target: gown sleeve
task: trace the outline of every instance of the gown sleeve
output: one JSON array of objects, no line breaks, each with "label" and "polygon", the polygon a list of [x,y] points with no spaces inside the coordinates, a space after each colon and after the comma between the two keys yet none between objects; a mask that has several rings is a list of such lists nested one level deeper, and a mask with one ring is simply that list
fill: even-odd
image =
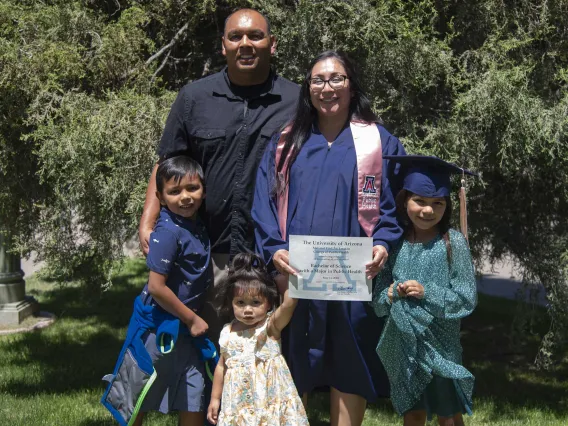
[{"label": "gown sleeve", "polygon": [[282,239],[281,233],[279,227],[276,201],[273,189],[275,184],[275,150],[280,134],[276,134],[272,139],[268,145],[262,159],[257,173],[253,204],[251,214],[255,224],[255,238],[256,250],[262,257],[265,262],[270,266],[275,252],[281,249],[288,249],[288,243]]},{"label": "gown sleeve", "polygon": [[423,300],[423,307],[436,318],[449,319],[457,319],[465,317],[471,314],[477,303],[477,293],[475,276],[471,256],[467,242],[461,233],[454,231],[450,231],[451,251],[450,280],[450,286],[446,288],[435,283],[428,283],[425,287],[425,292]]},{"label": "gown sleeve", "polygon": [[388,297],[388,289],[393,282],[392,271],[392,264],[394,264],[395,256],[390,256],[385,264],[384,268],[379,273],[377,276],[373,296],[372,305],[375,312],[378,317],[388,316],[390,313],[391,303]]},{"label": "gown sleeve", "polygon": [[[383,245],[389,253],[402,235],[403,232],[397,221],[396,212],[395,198],[400,188],[398,172],[401,166],[393,164],[390,160],[383,160],[383,168],[380,198],[380,218],[374,229],[373,236],[373,245]],[[389,133],[383,128],[379,126],[383,155],[405,155],[406,153],[400,141]]]}]

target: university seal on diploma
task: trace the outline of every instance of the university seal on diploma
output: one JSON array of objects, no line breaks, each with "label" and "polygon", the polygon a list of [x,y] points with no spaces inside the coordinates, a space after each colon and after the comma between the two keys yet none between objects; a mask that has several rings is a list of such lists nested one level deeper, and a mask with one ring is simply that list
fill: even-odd
[{"label": "university seal on diploma", "polygon": [[289,235],[290,266],[297,270],[297,276],[289,276],[289,291],[290,297],[306,299],[329,300],[369,301],[372,297],[372,280],[366,279],[365,265],[372,260],[372,238],[362,237],[332,237]]}]

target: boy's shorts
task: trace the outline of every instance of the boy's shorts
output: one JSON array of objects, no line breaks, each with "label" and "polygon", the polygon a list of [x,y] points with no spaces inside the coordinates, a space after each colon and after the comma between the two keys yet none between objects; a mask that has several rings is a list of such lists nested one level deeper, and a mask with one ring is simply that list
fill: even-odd
[{"label": "boy's shorts", "polygon": [[143,337],[145,346],[152,359],[157,375],[141,406],[141,412],[154,411],[159,411],[165,414],[171,411],[192,412],[204,412],[204,400],[203,393],[205,385],[205,377],[204,364],[192,342],[192,336],[179,333],[174,349],[170,353],[162,354],[156,346],[156,338],[154,332],[146,332]]}]

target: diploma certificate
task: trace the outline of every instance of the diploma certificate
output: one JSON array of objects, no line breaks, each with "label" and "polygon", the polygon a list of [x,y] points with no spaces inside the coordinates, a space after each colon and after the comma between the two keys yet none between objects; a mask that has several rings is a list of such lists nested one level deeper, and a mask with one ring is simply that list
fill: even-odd
[{"label": "diploma certificate", "polygon": [[297,276],[289,275],[289,295],[294,298],[328,300],[369,301],[372,299],[372,280],[367,280],[365,272],[366,266],[372,259],[373,238],[359,237],[330,237],[289,235],[289,254],[290,266],[299,272]]}]

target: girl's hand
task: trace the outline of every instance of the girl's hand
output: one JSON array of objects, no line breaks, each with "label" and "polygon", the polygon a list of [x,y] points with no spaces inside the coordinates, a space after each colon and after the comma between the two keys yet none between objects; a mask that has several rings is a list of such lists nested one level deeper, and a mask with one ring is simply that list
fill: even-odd
[{"label": "girl's hand", "polygon": [[275,267],[280,273],[286,276],[290,274],[292,275],[296,275],[296,271],[289,266],[289,254],[288,250],[280,249],[274,254],[272,260]]},{"label": "girl's hand", "polygon": [[274,278],[279,294],[283,295],[288,289],[288,276],[286,275],[279,274]]},{"label": "girl's hand", "polygon": [[420,299],[424,299],[424,289],[423,285],[418,282],[414,280],[409,280],[399,285],[398,288],[402,286],[402,290],[405,292],[406,296],[413,297]]},{"label": "girl's hand", "polygon": [[218,399],[214,399],[212,398],[209,405],[207,412],[207,420],[212,424],[217,424],[219,408],[220,408],[220,400]]},{"label": "girl's hand", "polygon": [[[389,288],[387,294],[392,305],[393,297],[394,283],[389,286]],[[401,287],[402,283],[397,286],[397,293],[399,297],[404,297],[407,295],[406,294]]]},{"label": "girl's hand", "polygon": [[366,269],[367,279],[373,279],[383,267],[386,262],[388,257],[388,253],[385,247],[381,245],[373,246],[373,260],[366,264]]}]

